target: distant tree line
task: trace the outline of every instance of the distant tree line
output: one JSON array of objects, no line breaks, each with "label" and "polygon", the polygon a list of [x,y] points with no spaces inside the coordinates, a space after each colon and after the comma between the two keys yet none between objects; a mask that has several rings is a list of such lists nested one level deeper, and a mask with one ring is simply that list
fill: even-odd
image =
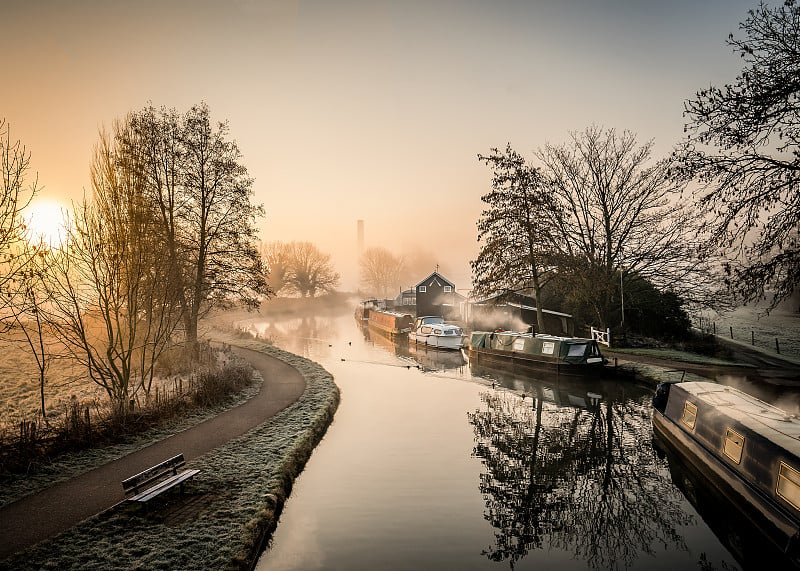
[{"label": "distant tree line", "polygon": [[634,134],[595,126],[570,134],[569,144],[542,146],[528,162],[511,146],[477,157],[493,170],[492,189],[481,198],[487,207],[477,224],[480,250],[472,265],[476,294],[483,295],[514,291],[536,296],[540,330],[544,330],[541,307],[569,310],[582,321],[601,327],[616,326],[648,334],[676,336],[689,330],[687,307],[727,308],[736,303],[768,298],[772,309],[800,285],[800,11],[794,0],[772,9],[761,3],[740,26],[745,38],[727,40],[746,65],[733,84],[701,90],[685,106],[687,137],[669,157],[651,161],[652,142],[639,145]]},{"label": "distant tree line", "polygon": [[0,302],[6,307],[1,319],[6,330],[14,326],[22,331],[39,365],[43,415],[45,371],[54,350],[84,366],[88,377],[106,391],[116,414],[124,416],[130,398],[150,392],[158,358],[168,349],[180,346],[195,358],[198,344],[198,320],[212,308],[239,303],[254,307],[269,291],[256,243],[255,220],[263,214],[262,207],[252,204],[252,183],[235,142],[229,140],[227,123],[212,123],[208,107],[202,103],[181,114],[173,109],[148,107],[115,122],[111,132],[101,132],[91,166],[91,194],[74,206],[64,246],[53,248],[26,238],[21,212],[36,190],[36,184],[25,186],[30,156],[10,135],[5,122],[2,145],[3,194],[0,198],[0,264]]}]

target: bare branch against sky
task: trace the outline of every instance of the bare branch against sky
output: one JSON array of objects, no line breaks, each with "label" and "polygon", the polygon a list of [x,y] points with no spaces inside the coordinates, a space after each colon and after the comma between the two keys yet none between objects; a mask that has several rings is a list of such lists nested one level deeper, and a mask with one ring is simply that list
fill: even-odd
[{"label": "bare branch against sky", "polygon": [[14,88],[3,90],[2,112],[31,151],[45,197],[76,201],[89,186],[89,163],[99,127],[149,103],[182,109],[205,100],[218,116],[228,119],[254,182],[254,202],[267,205],[267,217],[262,223],[262,240],[311,241],[330,253],[345,287],[357,285],[356,219],[366,220],[366,247],[385,247],[401,253],[430,245],[414,227],[382,223],[389,203],[396,219],[416,220],[429,214],[446,219],[447,228],[435,246],[453,269],[451,277],[457,284],[470,284],[469,260],[477,253],[475,225],[481,210],[480,198],[490,183],[490,173],[473,159],[476,154],[508,142],[524,154],[593,123],[632,131],[643,140],[655,139],[654,155],[663,156],[681,138],[683,101],[704,85],[721,84],[735,77],[740,62],[724,41],[757,3],[751,0],[657,1],[609,0],[465,3],[457,0],[396,2],[338,1],[148,1],[131,3],[94,0],[24,2],[3,2],[3,33],[0,37],[5,78]]}]

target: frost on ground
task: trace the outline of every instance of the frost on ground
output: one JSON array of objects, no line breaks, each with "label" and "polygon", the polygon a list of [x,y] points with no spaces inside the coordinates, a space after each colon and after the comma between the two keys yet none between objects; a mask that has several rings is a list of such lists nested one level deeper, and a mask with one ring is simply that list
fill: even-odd
[{"label": "frost on ground", "polygon": [[196,409],[181,417],[170,420],[163,425],[129,437],[125,442],[73,452],[39,467],[36,472],[28,475],[6,474],[0,476],[0,507],[23,497],[79,475],[190,428],[231,408],[238,406],[259,393],[264,380],[258,372],[254,371],[254,381],[238,394],[232,395],[224,402],[217,406],[203,409]]},{"label": "frost on ground", "polygon": [[0,563],[0,569],[221,569],[246,567],[257,554],[258,546],[265,534],[270,532],[294,479],[330,423],[339,400],[339,392],[330,374],[315,363],[259,342],[238,340],[235,344],[277,357],[298,369],[306,380],[306,390],[295,403],[244,435],[189,463],[189,467],[200,469],[202,477],[196,478],[187,488],[186,499],[199,498],[204,500],[199,512],[179,523],[166,521],[154,510],[143,510],[124,504],[91,518],[62,534]]},{"label": "frost on ground", "polygon": [[702,329],[715,331],[717,336],[728,339],[733,335],[733,340],[747,344],[751,344],[767,353],[776,353],[776,338],[778,342],[779,354],[800,360],[800,314],[783,308],[777,308],[766,315],[764,307],[756,305],[739,308],[731,312],[722,314],[710,313],[698,315],[694,325],[701,326],[700,317],[702,317]]}]

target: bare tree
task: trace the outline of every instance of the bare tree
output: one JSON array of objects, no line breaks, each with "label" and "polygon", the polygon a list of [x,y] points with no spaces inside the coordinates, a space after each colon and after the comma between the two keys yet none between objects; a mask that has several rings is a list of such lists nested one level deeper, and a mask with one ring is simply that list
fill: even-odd
[{"label": "bare tree", "polygon": [[335,272],[329,254],[324,254],[313,244],[309,242],[292,242],[287,245],[286,256],[285,290],[303,297],[314,297],[319,294],[333,292],[338,285],[340,278],[339,274]]},{"label": "bare tree", "polygon": [[285,243],[281,241],[275,241],[261,244],[260,251],[267,277],[267,284],[271,291],[276,294],[280,294],[287,285],[287,279],[289,271],[289,257],[290,243]]},{"label": "bare tree", "polygon": [[707,265],[696,256],[698,219],[691,209],[681,207],[680,198],[683,185],[666,177],[671,163],[667,160],[651,162],[652,141],[640,146],[634,134],[628,131],[619,134],[614,130],[592,126],[581,132],[571,134],[571,143],[563,145],[547,145],[535,154],[541,162],[547,190],[555,195],[562,205],[564,215],[558,218],[561,250],[561,271],[570,277],[570,286],[577,299],[591,306],[594,318],[604,327],[610,324],[620,305],[620,283],[626,275],[645,279],[662,290],[673,290],[698,298],[707,284]]},{"label": "bare tree", "polygon": [[744,68],[732,84],[700,90],[684,107],[689,120],[686,140],[676,152],[681,164],[672,172],[677,179],[690,179],[699,184],[697,199],[707,215],[706,228],[711,235],[703,250],[708,255],[718,250],[729,257],[727,268],[730,287],[746,302],[772,295],[771,308],[790,296],[800,283],[800,140],[800,7],[792,0],[770,9],[762,1],[739,27],[744,36],[741,40],[730,34],[728,43],[744,62]]},{"label": "bare tree", "polygon": [[554,272],[553,258],[559,251],[557,232],[562,209],[554,194],[544,189],[544,181],[539,171],[509,146],[502,152],[493,147],[489,156],[479,155],[479,159],[493,169],[492,190],[481,198],[487,206],[478,222],[478,241],[482,243],[478,256],[471,264],[474,278],[475,293],[479,295],[514,292],[532,293],[536,300],[538,331],[545,331],[542,309],[542,289]]},{"label": "bare tree", "polygon": [[[171,334],[180,319],[168,259],[161,255],[159,247],[163,242],[160,226],[152,204],[143,193],[143,181],[137,169],[131,169],[107,135],[101,134],[91,171],[93,197],[76,207],[68,247],[55,253],[47,277],[49,290],[53,295],[47,317],[54,326],[53,330],[76,361],[86,367],[90,379],[106,391],[118,416],[124,417],[128,401],[141,389],[149,391],[157,358],[169,344]],[[123,123],[115,125],[118,132],[127,128]]]},{"label": "bare tree", "polygon": [[374,247],[366,249],[360,258],[361,283],[367,295],[385,298],[392,292],[397,291],[401,286],[405,270],[405,263],[403,258],[394,255],[384,248]]},{"label": "bare tree", "polygon": [[2,180],[0,191],[0,328],[7,329],[14,322],[8,309],[13,298],[10,293],[18,288],[15,282],[38,252],[36,248],[28,248],[25,233],[25,226],[22,213],[37,192],[37,178],[30,183],[26,181],[30,165],[30,154],[20,141],[12,139],[10,126],[5,119],[0,118],[0,173]]},{"label": "bare tree", "polygon": [[182,308],[185,337],[191,348],[196,345],[198,320],[214,306],[226,306],[238,301],[254,308],[259,302],[259,297],[269,293],[256,243],[255,219],[263,215],[263,208],[251,203],[252,181],[241,161],[241,154],[235,142],[229,140],[227,123],[212,125],[208,105],[200,104],[181,116],[175,110],[147,108],[134,114],[130,120],[132,136],[123,141],[126,153],[138,167],[145,181],[145,193],[157,207],[158,218],[163,228],[165,253],[171,264],[171,281],[180,287],[178,298]]}]

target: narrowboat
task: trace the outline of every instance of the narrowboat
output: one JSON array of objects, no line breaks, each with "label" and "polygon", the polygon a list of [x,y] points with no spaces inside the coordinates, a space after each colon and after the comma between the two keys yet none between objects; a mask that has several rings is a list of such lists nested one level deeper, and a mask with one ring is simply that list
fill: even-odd
[{"label": "narrowboat", "polygon": [[653,399],[653,425],[654,437],[674,450],[688,464],[713,482],[717,490],[762,531],[773,544],[793,562],[800,562],[800,422],[798,418],[737,389],[710,382],[660,383]]},{"label": "narrowboat", "polygon": [[446,323],[442,317],[432,316],[423,316],[417,318],[409,334],[409,342],[444,349],[460,350],[463,345],[463,333],[461,328],[455,325]]},{"label": "narrowboat", "polygon": [[357,305],[354,312],[354,316],[357,322],[362,323],[366,323],[369,318],[370,311],[377,308],[377,300],[366,300]]},{"label": "narrowboat", "polygon": [[471,364],[507,368],[517,371],[546,369],[567,374],[593,374],[605,371],[607,360],[602,354],[596,341],[591,339],[555,336],[540,334],[508,332],[484,332],[476,331],[471,334],[468,353]]},{"label": "narrowboat", "polygon": [[369,311],[368,321],[369,327],[374,329],[390,338],[394,338],[400,336],[406,336],[411,329],[413,322],[411,315],[385,310],[373,309]]}]

